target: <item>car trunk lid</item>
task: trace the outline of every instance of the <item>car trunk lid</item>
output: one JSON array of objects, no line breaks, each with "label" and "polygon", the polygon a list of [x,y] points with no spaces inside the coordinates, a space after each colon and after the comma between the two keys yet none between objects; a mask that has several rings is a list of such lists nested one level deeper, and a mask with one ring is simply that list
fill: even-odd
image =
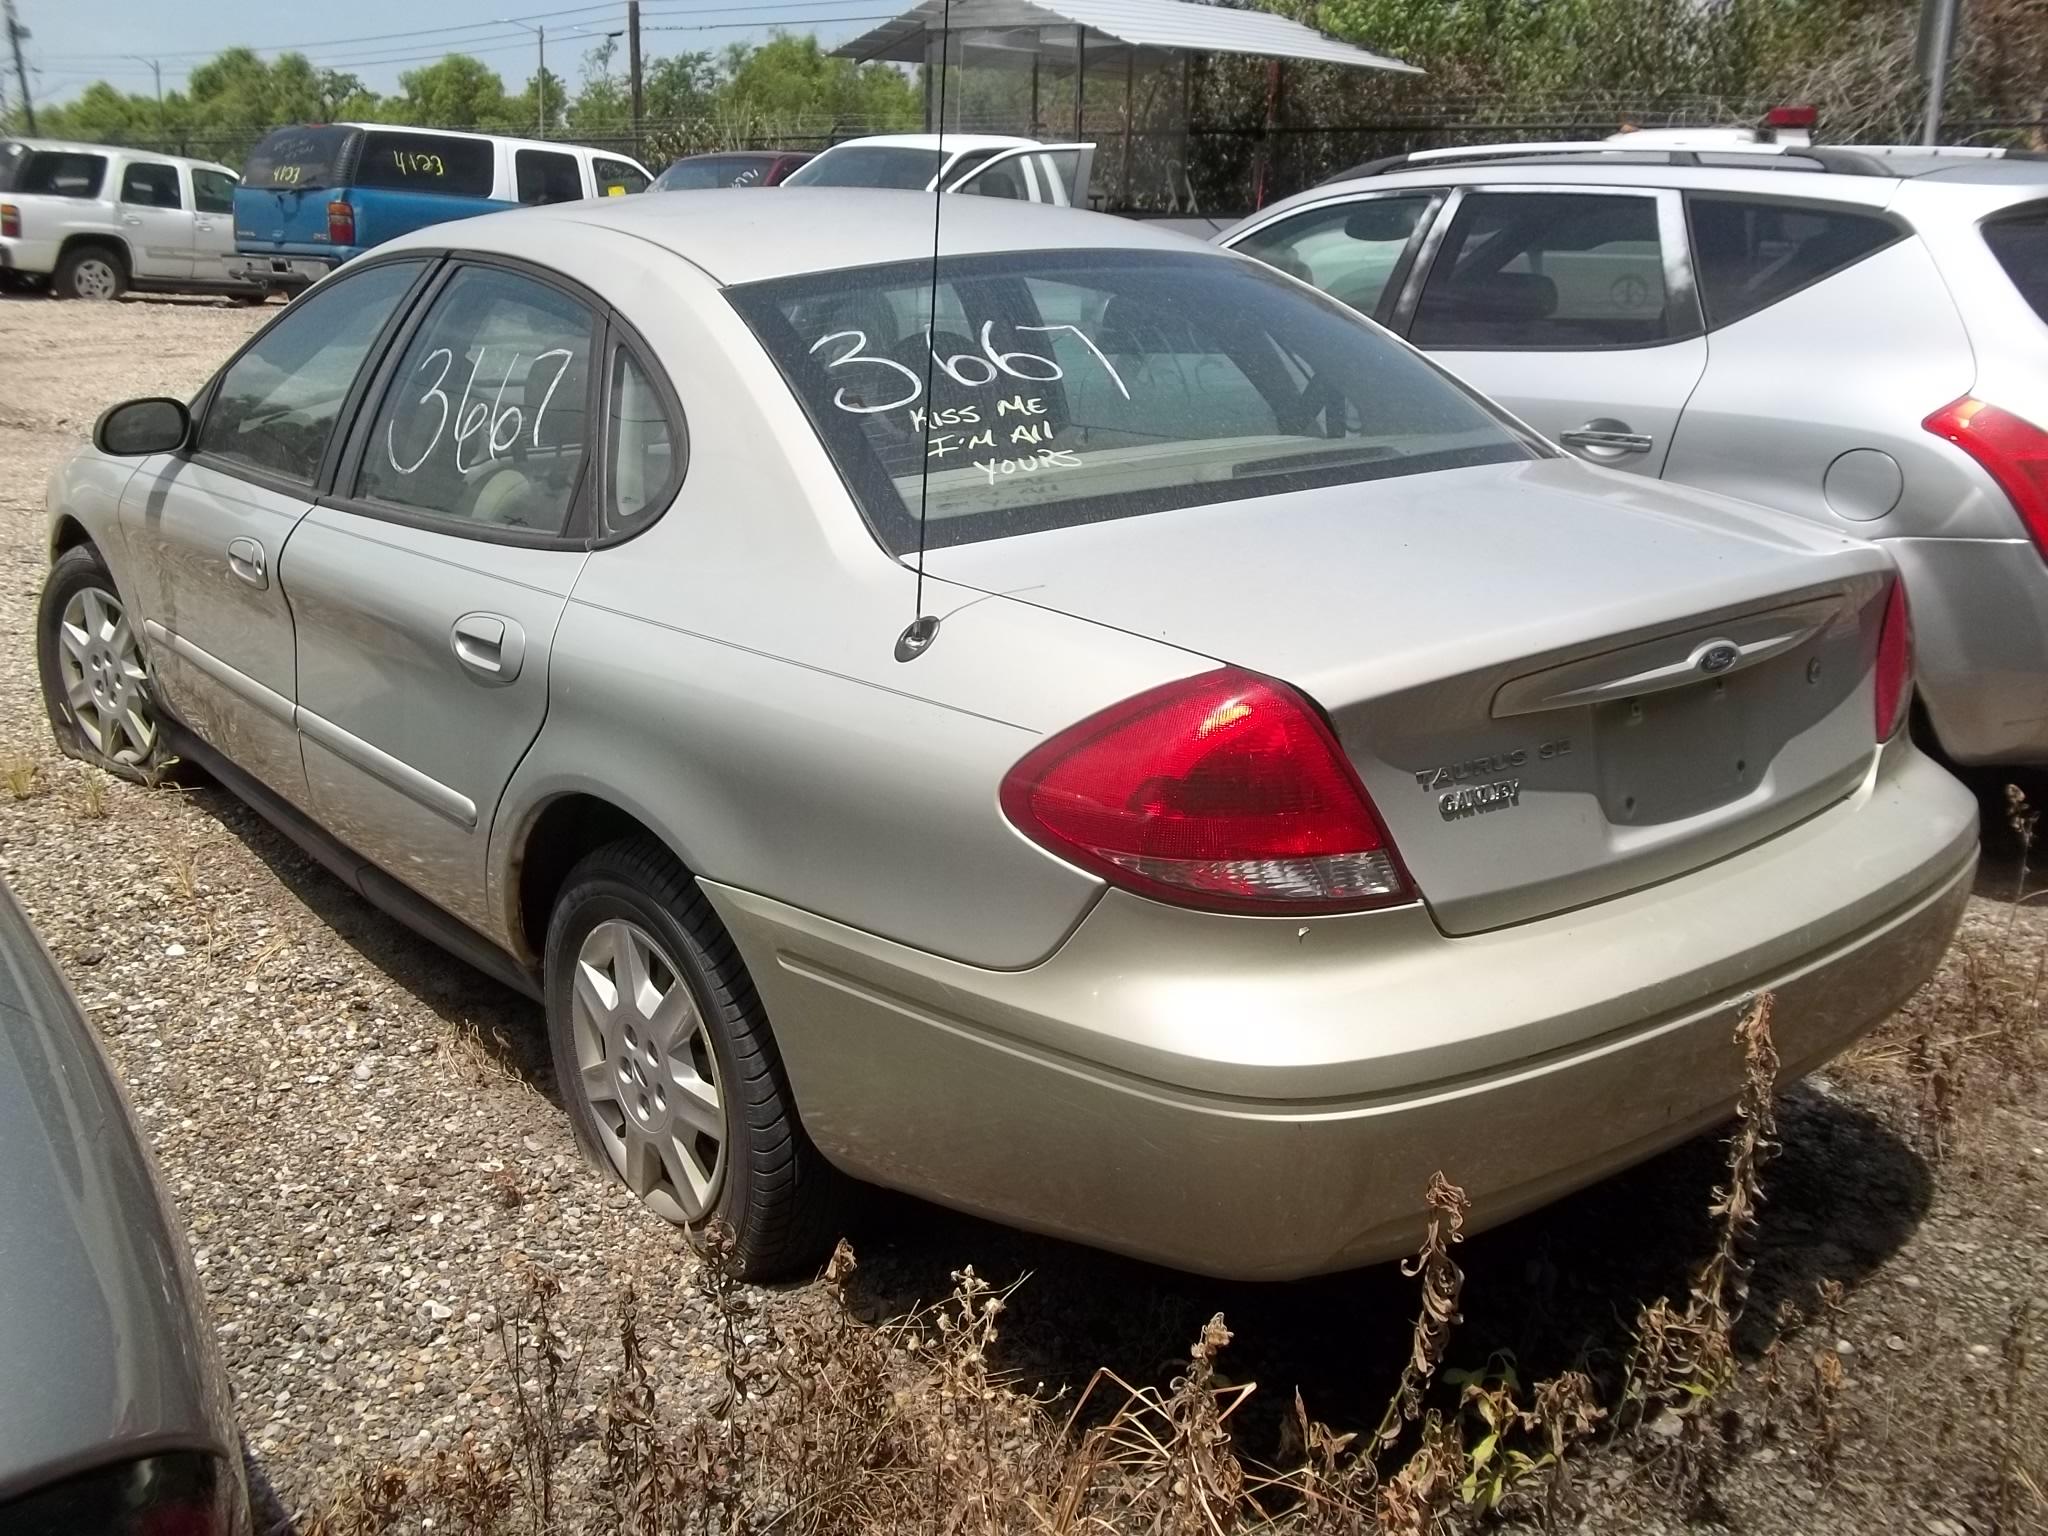
[{"label": "car trunk lid", "polygon": [[1846,794],[1867,772],[1875,743],[1871,670],[1891,567],[1878,550],[1736,501],[1595,472],[1557,460],[1467,469],[1113,521],[949,548],[927,556],[939,577],[1133,632],[1290,681],[1323,706],[1442,928],[1465,934],[1550,913],[1672,877],[1769,836]]}]

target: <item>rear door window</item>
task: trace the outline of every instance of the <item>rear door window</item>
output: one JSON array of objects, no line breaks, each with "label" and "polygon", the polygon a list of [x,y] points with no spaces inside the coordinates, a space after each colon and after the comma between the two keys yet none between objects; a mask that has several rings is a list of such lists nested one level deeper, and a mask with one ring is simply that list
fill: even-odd
[{"label": "rear door window", "polygon": [[1657,206],[1654,196],[1548,193],[1472,193],[1460,203],[1421,295],[1410,338],[1419,347],[1500,350],[1577,350],[1649,345],[1677,339],[1665,285]]},{"label": "rear door window", "polygon": [[573,154],[521,148],[515,153],[516,196],[519,203],[532,205],[576,201],[584,197],[579,166]]},{"label": "rear door window", "polygon": [[1987,221],[1983,228],[1984,240],[2023,298],[2044,320],[2048,320],[2048,201],[2027,204]]},{"label": "rear door window", "polygon": [[420,191],[460,197],[487,198],[492,194],[494,183],[495,147],[489,139],[372,129],[367,135],[352,183],[358,187]]},{"label": "rear door window", "polygon": [[1432,199],[1427,193],[1352,201],[1314,208],[1262,228],[1234,248],[1312,285],[1362,313],[1372,315],[1378,310],[1390,280]]},{"label": "rear door window", "polygon": [[138,161],[127,166],[123,174],[119,200],[126,204],[175,209],[182,206],[177,167]]},{"label": "rear door window", "polygon": [[234,179],[224,173],[195,167],[192,173],[195,208],[199,213],[230,214],[233,209]]},{"label": "rear door window", "polygon": [[60,151],[31,151],[21,166],[13,191],[90,199],[99,196],[107,163],[104,156],[89,153]]},{"label": "rear door window", "polygon": [[646,190],[649,184],[647,176],[636,166],[624,161],[604,156],[594,156],[592,163],[598,196],[618,196],[636,194]]},{"label": "rear door window", "polygon": [[1697,280],[1709,329],[1722,327],[1755,313],[1859,261],[1903,237],[1901,226],[1878,213],[1829,205],[1805,205],[1776,200],[1695,194],[1686,197]]}]

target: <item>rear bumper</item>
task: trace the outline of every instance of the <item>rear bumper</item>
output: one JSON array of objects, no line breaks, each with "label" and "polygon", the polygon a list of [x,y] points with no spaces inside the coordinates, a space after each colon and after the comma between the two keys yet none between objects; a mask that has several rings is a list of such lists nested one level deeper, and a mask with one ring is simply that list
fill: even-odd
[{"label": "rear bumper", "polygon": [[1943,751],[1956,763],[1973,766],[2048,764],[2048,560],[2026,539],[2000,540],[1898,538],[1883,543],[1904,572],[1912,605],[1918,691]]},{"label": "rear bumper", "polygon": [[990,972],[935,958],[746,893],[705,883],[763,994],[808,1132],[849,1173],[996,1219],[1193,1271],[1277,1280],[1376,1262],[1410,1250],[1423,1228],[1422,1190],[1438,1168],[1469,1192],[1475,1227],[1507,1220],[1724,1120],[1741,1086],[1732,1024],[1755,991],[1777,993],[1776,1036],[1787,1078],[1815,1069],[1887,1015],[1932,970],[1962,913],[1976,860],[1976,804],[1962,787],[1902,738],[1847,800],[1766,842],[1690,875],[1586,908],[1467,938],[1444,938],[1421,907],[1304,922],[1190,914],[1110,891],[1055,955],[1028,971]]},{"label": "rear bumper", "polygon": [[273,287],[295,292],[309,287],[341,264],[341,257],[314,257],[283,255],[251,255],[244,253],[224,259],[226,281]]},{"label": "rear bumper", "polygon": [[59,249],[58,243],[54,241],[15,238],[11,239],[0,239],[0,270],[39,276],[47,275],[54,271]]}]

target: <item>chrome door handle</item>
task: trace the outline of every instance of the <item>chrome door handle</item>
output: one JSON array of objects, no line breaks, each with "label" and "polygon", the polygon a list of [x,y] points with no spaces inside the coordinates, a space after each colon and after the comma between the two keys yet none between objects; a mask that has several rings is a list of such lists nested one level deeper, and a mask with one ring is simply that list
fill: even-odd
[{"label": "chrome door handle", "polygon": [[266,589],[268,584],[263,547],[254,539],[239,536],[227,545],[226,556],[229,569],[235,576],[258,590]]},{"label": "chrome door handle", "polygon": [[525,634],[516,622],[503,616],[474,611],[457,618],[451,628],[451,646],[458,661],[469,671],[483,681],[497,684],[508,683],[518,676],[523,664]]},{"label": "chrome door handle", "polygon": [[1634,432],[1625,423],[1608,419],[1598,419],[1561,434],[1559,440],[1564,446],[1582,451],[1585,456],[1600,460],[1610,460],[1651,451],[1654,446],[1654,437]]}]

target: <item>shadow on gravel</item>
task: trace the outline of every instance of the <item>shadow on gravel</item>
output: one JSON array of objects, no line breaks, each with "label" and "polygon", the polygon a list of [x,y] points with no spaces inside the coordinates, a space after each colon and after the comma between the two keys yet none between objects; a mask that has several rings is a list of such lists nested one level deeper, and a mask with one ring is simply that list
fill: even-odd
[{"label": "shadow on gravel", "polygon": [[540,1006],[456,958],[387,915],[319,864],[230,791],[204,780],[186,791],[203,810],[244,844],[315,915],[381,973],[459,1031],[470,1033],[493,1065],[520,1078],[559,1106]]},{"label": "shadow on gravel", "polygon": [[[952,1271],[968,1263],[998,1285],[1029,1274],[1006,1313],[997,1364],[1029,1385],[1077,1393],[1100,1365],[1136,1384],[1162,1383],[1185,1368],[1189,1345],[1208,1316],[1223,1311],[1235,1338],[1220,1364],[1231,1380],[1259,1382],[1247,1449],[1270,1448],[1297,1387],[1311,1412],[1338,1429],[1370,1429],[1384,1408],[1408,1352],[1418,1293],[1396,1265],[1290,1284],[1253,1285],[1204,1280],[1005,1229],[900,1197],[883,1196],[851,1236],[861,1261],[852,1288],[860,1315],[880,1318],[946,1295]],[[1704,1136],[1547,1209],[1467,1241],[1454,1253],[1467,1274],[1449,1365],[1477,1368],[1495,1351],[1511,1351],[1524,1384],[1576,1366],[1610,1378],[1619,1372],[1639,1309],[1662,1294],[1683,1300],[1693,1267],[1711,1246],[1708,1206],[1725,1169],[1722,1141]],[[1822,1281],[1852,1286],[1901,1246],[1928,1210],[1933,1180],[1922,1158],[1872,1116],[1819,1087],[1801,1085],[1780,1100],[1781,1152],[1769,1167],[1744,1350],[1761,1350],[1782,1299],[1813,1317]]]}]

